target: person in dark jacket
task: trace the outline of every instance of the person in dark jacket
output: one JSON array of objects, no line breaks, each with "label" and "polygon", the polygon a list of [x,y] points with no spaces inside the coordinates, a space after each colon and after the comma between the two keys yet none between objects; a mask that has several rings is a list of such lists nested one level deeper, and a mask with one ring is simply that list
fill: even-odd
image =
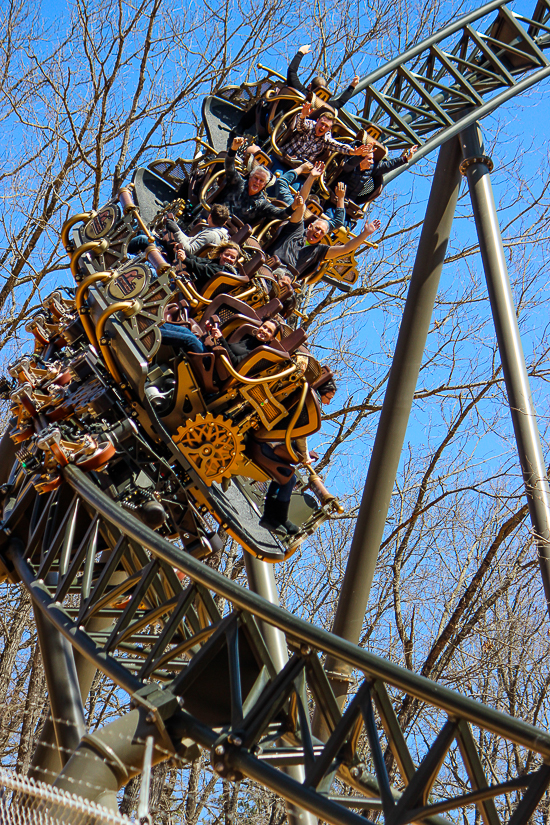
[{"label": "person in dark jacket", "polygon": [[[267,123],[272,103],[263,99],[244,112],[229,133],[227,146],[229,147],[236,136],[252,132],[259,132],[259,137],[264,138],[267,134]],[[289,64],[287,72],[287,85],[307,96],[309,91],[314,93],[318,90],[327,88],[327,82],[323,75],[316,75],[305,88],[299,79],[298,72],[303,57],[311,51],[311,45],[307,44],[300,47],[297,53]],[[332,96],[327,103],[336,110],[342,108],[351,97],[359,81],[359,76],[355,75],[348,87],[340,95]],[[285,111],[290,107],[288,101],[283,101],[281,111]]]},{"label": "person in dark jacket", "polygon": [[233,366],[237,367],[239,363],[245,359],[251,352],[261,346],[269,345],[276,335],[280,328],[279,322],[272,319],[262,322],[253,334],[244,335],[241,340],[234,342],[227,342],[223,337],[219,329],[212,330],[211,334],[216,343],[224,347],[228,354]]},{"label": "person in dark jacket", "polygon": [[[310,91],[315,92],[322,88],[327,88],[327,82],[323,75],[319,75],[315,76],[306,88],[300,81],[297,74],[303,57],[311,51],[311,45],[307,44],[300,47],[297,53],[289,65],[287,73],[287,85],[295,89],[305,95]],[[359,76],[355,75],[347,89],[339,95],[333,96],[327,101],[330,106],[337,110],[343,107],[352,96],[355,89],[359,82]]]},{"label": "person in dark jacket", "polygon": [[184,326],[166,323],[161,327],[162,343],[172,346],[185,352],[201,353],[210,352],[214,346],[221,346],[225,348],[233,367],[237,367],[252,351],[263,345],[269,345],[281,327],[279,322],[271,319],[266,321],[259,326],[253,334],[245,335],[240,341],[232,342],[227,342],[217,324],[213,324],[207,333],[201,336],[197,335]]},{"label": "person in dark jacket", "polygon": [[226,241],[214,248],[208,257],[203,258],[186,253],[184,249],[178,249],[176,253],[176,260],[183,264],[186,273],[193,281],[198,293],[202,290],[208,282],[220,272],[227,272],[237,275],[236,265],[241,252],[240,247],[232,241]]},{"label": "person in dark jacket", "polygon": [[247,224],[252,225],[263,219],[272,220],[285,220],[291,217],[294,211],[301,203],[301,198],[297,195],[292,205],[284,207],[272,205],[264,191],[271,179],[271,173],[263,166],[256,166],[246,178],[240,175],[235,168],[235,158],[237,150],[244,144],[246,138],[236,137],[233,141],[225,159],[226,186],[221,199],[230,210],[232,214]]},{"label": "person in dark jacket", "polygon": [[347,197],[360,206],[372,199],[372,195],[378,188],[381,192],[383,185],[383,176],[390,171],[408,163],[417,151],[418,147],[414,146],[404,151],[400,157],[389,160],[373,161],[373,155],[374,149],[371,144],[371,152],[362,158],[351,158],[344,163],[342,170],[337,179],[338,183],[344,183],[347,189]]}]

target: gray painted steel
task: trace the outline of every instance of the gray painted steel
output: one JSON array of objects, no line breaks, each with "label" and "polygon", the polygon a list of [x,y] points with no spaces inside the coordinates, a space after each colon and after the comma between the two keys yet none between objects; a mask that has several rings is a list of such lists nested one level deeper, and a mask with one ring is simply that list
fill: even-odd
[{"label": "gray painted steel", "polygon": [[[546,600],[550,612],[550,491],[521,340],[492,190],[489,167],[481,159],[464,170],[469,188],[496,333],[511,414],[534,533],[535,533]],[[479,128],[473,125],[460,136],[464,158],[483,157],[483,146]]]},{"label": "gray painted steel", "polygon": [[45,673],[52,716],[51,720],[56,741],[49,742],[53,748],[56,744],[62,766],[66,764],[72,753],[78,746],[86,728],[84,713],[72,645],[48,620],[39,608],[35,608],[34,614]]},{"label": "gray painted steel", "polygon": [[[422,231],[377,431],[332,632],[356,644],[359,640],[397,471],[421,364],[460,187],[460,145],[454,139],[441,148]],[[347,670],[333,658],[329,657],[326,664],[327,671],[339,674],[331,682],[335,695],[343,700],[347,692]]]}]

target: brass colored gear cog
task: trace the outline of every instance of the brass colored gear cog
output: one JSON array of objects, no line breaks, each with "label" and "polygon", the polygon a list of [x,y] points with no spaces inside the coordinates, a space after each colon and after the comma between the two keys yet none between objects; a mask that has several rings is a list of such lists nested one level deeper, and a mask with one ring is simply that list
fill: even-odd
[{"label": "brass colored gear cog", "polygon": [[214,482],[220,482],[223,477],[229,478],[239,463],[244,446],[243,436],[232,422],[220,415],[214,416],[209,412],[204,415],[199,414],[178,428],[178,433],[174,437],[174,442],[206,484],[210,485]]}]

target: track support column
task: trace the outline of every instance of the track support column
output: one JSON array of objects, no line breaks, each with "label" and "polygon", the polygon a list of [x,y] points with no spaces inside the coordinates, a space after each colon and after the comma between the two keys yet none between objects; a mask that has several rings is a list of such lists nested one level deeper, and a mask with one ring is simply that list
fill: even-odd
[{"label": "track support column", "polygon": [[[373,449],[332,632],[354,643],[359,641],[378,555],[401,454],[450,233],[460,186],[460,144],[455,138],[441,146],[409,288]],[[325,669],[332,675],[331,684],[337,698],[342,705],[348,690],[349,668],[329,656]]]},{"label": "track support column", "polygon": [[84,712],[72,646],[51,624],[42,614],[39,609],[35,609],[34,613],[46,679],[51,710],[51,717],[61,764],[65,765],[78,745],[86,730]]},{"label": "track support column", "polygon": [[547,606],[550,613],[550,492],[537,423],[522,346],[490,178],[493,165],[491,159],[484,155],[481,133],[478,124],[474,124],[459,135],[464,158],[460,168],[468,182],[494,323],[513,425],[533,529],[536,537],[540,565]]},{"label": "track support column", "polygon": [[[274,574],[273,565],[257,559],[246,552],[244,554],[245,566],[250,590],[261,596],[273,604],[279,606],[279,599]],[[260,622],[260,628],[267,648],[277,670],[282,670],[288,660],[288,652],[284,633],[266,622]],[[307,810],[298,808],[287,801],[287,812],[289,825],[317,825],[318,819]],[[303,782],[305,778],[305,772],[303,766],[290,766],[284,771],[296,781]]]}]

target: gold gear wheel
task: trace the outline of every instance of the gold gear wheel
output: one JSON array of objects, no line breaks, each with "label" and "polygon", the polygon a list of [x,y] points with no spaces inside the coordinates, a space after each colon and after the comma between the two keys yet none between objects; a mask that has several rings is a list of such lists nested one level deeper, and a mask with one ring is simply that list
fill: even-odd
[{"label": "gold gear wheel", "polygon": [[206,484],[210,485],[214,482],[220,482],[223,477],[230,478],[232,471],[239,463],[244,446],[243,437],[236,426],[229,420],[220,415],[214,416],[209,412],[204,415],[199,414],[178,428],[178,432],[173,439],[181,451]]}]

